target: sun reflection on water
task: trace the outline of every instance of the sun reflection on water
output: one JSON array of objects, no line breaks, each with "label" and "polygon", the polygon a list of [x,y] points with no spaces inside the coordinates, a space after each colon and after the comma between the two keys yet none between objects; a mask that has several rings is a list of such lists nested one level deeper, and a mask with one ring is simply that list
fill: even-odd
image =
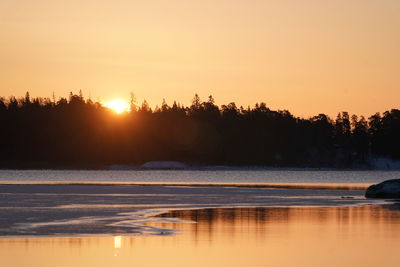
[{"label": "sun reflection on water", "polygon": [[114,248],[116,249],[120,249],[122,244],[122,241],[121,236],[115,236],[114,239]]},{"label": "sun reflection on water", "polygon": [[114,256],[118,256],[117,250],[122,248],[122,237],[120,236],[114,236],[114,247],[115,251]]},{"label": "sun reflection on water", "polygon": [[172,211],[160,216],[180,218],[197,222],[195,223],[148,223],[166,228],[182,230],[179,234],[164,236],[126,236],[57,238],[53,237],[37,238],[0,238],[0,257],[4,266],[57,267],[78,266],[143,266],[188,267],[219,266],[234,267],[251,266],[255,267],[274,266],[320,267],[353,266],[371,267],[376,266],[397,266],[398,262],[396,255],[400,244],[400,211],[394,206],[362,206],[358,207],[310,207],[294,208],[290,207],[182,210]]}]

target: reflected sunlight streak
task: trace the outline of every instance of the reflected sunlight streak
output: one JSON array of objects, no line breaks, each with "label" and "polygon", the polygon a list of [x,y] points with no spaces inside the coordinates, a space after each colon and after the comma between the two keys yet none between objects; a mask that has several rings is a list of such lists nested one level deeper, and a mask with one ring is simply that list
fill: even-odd
[{"label": "reflected sunlight streak", "polygon": [[114,239],[114,248],[116,249],[120,249],[122,244],[121,236],[115,236]]},{"label": "reflected sunlight streak", "polygon": [[[116,266],[131,266],[200,267],[209,266],[232,267],[250,266],[255,267],[273,266],[292,267],[334,267],[338,266],[355,267],[398,266],[396,254],[400,243],[400,211],[389,205],[368,205],[355,207],[270,207],[218,209],[174,210],[159,216],[166,218],[176,218],[196,221],[196,223],[161,223],[161,227],[179,230],[180,234],[167,236],[155,235],[124,236],[58,237],[24,237],[0,238],[0,255],[2,266],[54,267],[89,266],[103,267]],[[149,223],[150,226],[160,226],[160,223]]]}]

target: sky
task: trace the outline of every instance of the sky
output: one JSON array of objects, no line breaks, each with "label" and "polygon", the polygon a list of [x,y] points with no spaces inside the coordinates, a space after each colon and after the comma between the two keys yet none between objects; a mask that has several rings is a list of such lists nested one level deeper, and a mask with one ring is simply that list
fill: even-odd
[{"label": "sky", "polygon": [[374,113],[400,107],[400,0],[394,0],[270,0],[144,0],[0,0],[0,96],[23,96],[27,90],[32,96],[51,97],[53,93],[58,97],[66,97],[70,91],[77,92],[81,89],[86,96],[104,103],[116,98],[129,99],[130,91],[135,94],[139,103],[145,99],[153,106],[161,104],[163,97],[170,105],[174,99],[188,106],[196,92],[205,101],[210,93],[219,105],[234,102],[239,106],[252,106],[257,102],[265,102],[271,109],[287,109],[297,116],[309,116],[324,113],[334,116],[340,111],[369,116]]}]

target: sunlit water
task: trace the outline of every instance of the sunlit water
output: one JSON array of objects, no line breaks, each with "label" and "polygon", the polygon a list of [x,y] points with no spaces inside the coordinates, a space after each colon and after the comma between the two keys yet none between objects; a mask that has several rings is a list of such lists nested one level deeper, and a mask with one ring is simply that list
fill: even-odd
[{"label": "sunlit water", "polygon": [[[397,266],[397,251],[400,244],[400,211],[396,202],[368,199],[364,197],[365,188],[370,184],[393,178],[400,178],[399,171],[332,171],[280,170],[158,171],[36,171],[2,170],[0,174],[0,254],[1,266],[162,266],[361,266]],[[253,184],[274,184],[278,187],[258,187]]]},{"label": "sunlit water", "polygon": [[175,211],[162,216],[169,217],[177,217],[195,222],[153,224],[159,226],[181,230],[177,235],[137,236],[127,236],[121,235],[93,237],[0,238],[0,255],[2,266],[12,266],[16,267],[31,266],[51,267],[56,266],[162,266],[166,267],[171,266],[227,266],[231,267],[254,266],[302,266],[306,267],[321,266],[333,267],[342,266],[398,266],[398,248],[400,244],[400,212],[379,206],[363,206],[359,207],[317,207],[313,208],[297,207],[215,209],[180,211]]}]

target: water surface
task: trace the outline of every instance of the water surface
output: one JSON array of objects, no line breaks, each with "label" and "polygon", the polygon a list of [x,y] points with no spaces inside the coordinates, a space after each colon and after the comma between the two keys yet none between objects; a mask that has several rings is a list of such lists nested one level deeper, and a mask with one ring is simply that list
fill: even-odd
[{"label": "water surface", "polygon": [[397,254],[400,243],[400,214],[398,210],[380,206],[363,206],[359,207],[290,207],[215,209],[174,211],[161,216],[168,217],[176,217],[196,223],[152,223],[160,227],[174,228],[182,232],[176,235],[136,236],[126,236],[120,235],[95,237],[0,238],[0,254],[2,265],[15,267],[30,266],[34,267],[73,266],[175,266],[227,266],[231,267],[254,266],[302,266],[306,267],[321,266],[331,267],[344,266],[398,266]]},{"label": "water surface", "polygon": [[284,266],[336,266],[398,266],[397,251],[400,244],[400,212],[396,202],[364,198],[365,189],[369,184],[400,177],[399,171],[261,170],[235,170],[143,171],[108,171],[0,170],[0,257],[2,266],[39,266],[43,267],[58,266],[175,266]]},{"label": "water surface", "polygon": [[321,170],[289,170],[249,169],[237,169],[233,170],[131,170],[127,171],[87,170],[0,170],[0,182],[88,182],[154,182],[163,183],[167,182],[186,183],[332,183],[336,184],[351,183],[363,183],[370,184],[379,182],[390,179],[400,178],[400,171],[343,171]]},{"label": "water surface", "polygon": [[356,190],[348,188],[346,190],[326,187],[330,189],[303,188],[295,189],[277,188],[202,186],[117,185],[113,184],[105,185],[49,184],[0,184],[0,235],[53,235],[98,234],[119,234],[158,233],[167,231],[162,229],[143,227],[142,222],[160,221],[153,216],[172,210],[232,207],[322,206],[348,206],[372,204],[382,204],[382,200],[365,199],[363,190]]}]

